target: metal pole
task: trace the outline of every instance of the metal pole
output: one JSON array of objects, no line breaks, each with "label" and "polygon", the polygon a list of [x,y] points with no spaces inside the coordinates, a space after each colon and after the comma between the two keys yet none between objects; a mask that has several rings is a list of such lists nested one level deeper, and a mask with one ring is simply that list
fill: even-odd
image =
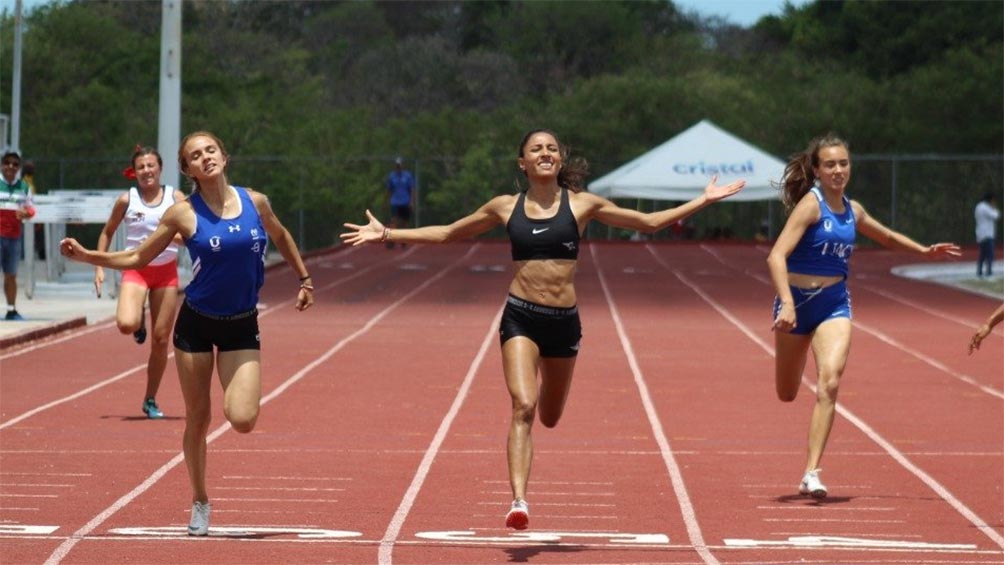
[{"label": "metal pole", "polygon": [[14,45],[12,77],[12,97],[10,150],[20,152],[20,126],[21,86],[23,18],[22,9],[22,0],[16,0],[15,4],[14,25]]},{"label": "metal pole", "polygon": [[414,227],[421,227],[420,216],[420,200],[419,196],[421,183],[419,182],[420,174],[420,159],[416,158],[415,161],[415,171],[414,175],[415,181],[415,185],[413,198],[414,216]]},{"label": "metal pole", "polygon": [[179,167],[176,157],[180,141],[181,69],[182,44],[181,7],[182,0],[162,0],[162,16],[158,136],[157,149],[164,158],[162,173],[163,183],[179,188]]},{"label": "metal pole", "polygon": [[298,194],[298,246],[301,251],[305,251],[304,230],[304,212],[303,189],[304,179],[305,173],[304,168],[300,167],[299,175]]},{"label": "metal pole", "polygon": [[895,156],[892,160],[892,171],[891,201],[891,213],[890,226],[892,229],[896,229],[897,190],[898,160]]},{"label": "metal pole", "polygon": [[767,235],[768,241],[773,241],[774,237],[774,200],[768,200],[768,231]]}]

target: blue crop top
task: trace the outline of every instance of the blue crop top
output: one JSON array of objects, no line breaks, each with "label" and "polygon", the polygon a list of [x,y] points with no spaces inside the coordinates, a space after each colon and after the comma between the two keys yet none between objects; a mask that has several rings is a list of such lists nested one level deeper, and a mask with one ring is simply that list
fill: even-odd
[{"label": "blue crop top", "polygon": [[856,232],[856,224],[853,210],[847,197],[843,195],[844,213],[837,214],[828,206],[818,187],[813,187],[810,191],[816,198],[819,203],[820,217],[817,222],[807,228],[801,239],[787,259],[787,268],[789,272],[823,276],[841,276],[846,279],[848,275],[848,261],[854,249]]},{"label": "blue crop top", "polygon": [[264,264],[267,241],[267,235],[252,199],[244,188],[235,186],[241,205],[241,212],[238,217],[230,219],[219,218],[207,205],[199,192],[192,193],[190,200],[195,211],[197,221],[195,233],[186,242],[192,261],[193,279],[185,290],[186,299],[197,311],[216,316],[228,316],[251,311],[257,307],[258,293],[264,281]]},{"label": "blue crop top", "polygon": [[554,216],[544,219],[528,218],[525,212],[525,192],[521,192],[506,226],[511,244],[511,254],[514,261],[553,259],[577,259],[579,247],[580,236],[576,219],[571,210],[567,189],[562,189],[558,211]]}]

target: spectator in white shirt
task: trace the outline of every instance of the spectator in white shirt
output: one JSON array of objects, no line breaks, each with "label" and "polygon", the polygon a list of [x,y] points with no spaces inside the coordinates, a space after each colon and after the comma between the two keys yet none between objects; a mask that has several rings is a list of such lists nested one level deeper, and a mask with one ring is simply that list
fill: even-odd
[{"label": "spectator in white shirt", "polygon": [[988,192],[975,207],[974,214],[976,227],[975,232],[979,248],[979,254],[977,264],[977,276],[982,278],[985,264],[986,277],[992,276],[992,266],[994,258],[994,244],[996,223],[1000,217],[1000,211],[994,205],[995,195]]}]

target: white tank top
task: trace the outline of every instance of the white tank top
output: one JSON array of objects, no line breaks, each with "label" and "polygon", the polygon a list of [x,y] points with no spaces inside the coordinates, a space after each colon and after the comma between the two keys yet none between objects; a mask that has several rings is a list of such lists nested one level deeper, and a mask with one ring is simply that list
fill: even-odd
[{"label": "white tank top", "polygon": [[[126,248],[131,249],[138,246],[155,231],[164,213],[174,202],[174,188],[168,185],[162,187],[163,195],[159,204],[155,206],[150,206],[145,203],[136,187],[130,187],[129,192],[129,202],[124,218],[126,226]],[[151,261],[149,265],[154,266],[166,264],[177,259],[178,247],[173,241],[163,252]]]}]

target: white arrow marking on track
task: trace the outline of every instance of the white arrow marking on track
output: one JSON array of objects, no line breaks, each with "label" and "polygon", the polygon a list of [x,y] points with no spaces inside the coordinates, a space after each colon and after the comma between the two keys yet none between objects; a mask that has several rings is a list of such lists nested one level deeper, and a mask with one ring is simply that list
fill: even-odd
[{"label": "white arrow marking on track", "polygon": [[440,541],[512,542],[527,542],[550,543],[560,542],[567,538],[587,538],[607,540],[611,543],[642,544],[669,544],[669,537],[663,534],[645,534],[590,532],[538,532],[514,533],[508,536],[477,536],[475,531],[443,531],[423,532],[415,533],[416,537]]},{"label": "white arrow marking on track", "polygon": [[58,530],[59,526],[22,525],[18,524],[0,524],[0,535],[23,535],[27,534],[38,535],[48,535]]},{"label": "white arrow marking on track", "polygon": [[950,544],[892,540],[866,539],[832,536],[794,536],[782,541],[778,541],[743,539],[724,539],[725,545],[731,547],[756,547],[779,546],[804,547],[851,547],[874,548],[921,549],[938,549],[971,550],[976,549],[975,544]]},{"label": "white arrow marking on track", "polygon": [[[362,537],[361,533],[352,531],[332,530],[313,528],[248,526],[214,527],[209,530],[211,535],[219,537],[245,537],[266,534],[293,534],[302,539],[324,539]],[[109,530],[110,534],[137,536],[162,536],[166,537],[187,536],[187,528],[176,527],[137,527],[117,528]]]}]

